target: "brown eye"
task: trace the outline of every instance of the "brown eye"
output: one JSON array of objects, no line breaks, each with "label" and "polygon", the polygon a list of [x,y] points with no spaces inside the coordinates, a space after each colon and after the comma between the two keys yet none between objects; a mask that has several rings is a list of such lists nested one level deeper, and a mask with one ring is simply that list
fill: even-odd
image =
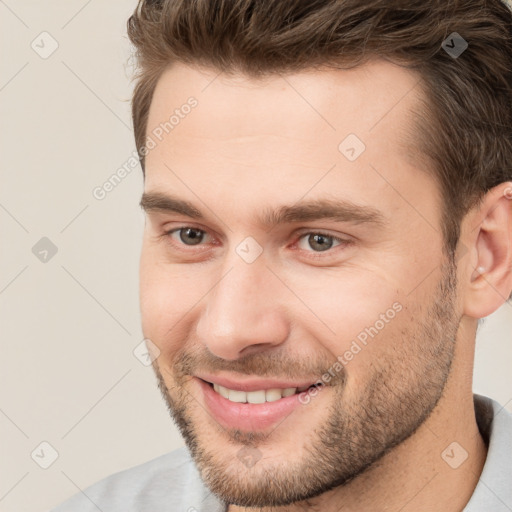
[{"label": "brown eye", "polygon": [[310,247],[318,249],[318,250],[323,251],[330,249],[333,245],[333,238],[325,235],[319,234],[311,234],[308,238],[308,243]]},{"label": "brown eye", "polygon": [[182,227],[168,232],[167,234],[172,238],[174,234],[179,233],[179,241],[185,245],[193,246],[201,243],[204,239],[205,235],[204,231],[196,228],[190,227]]},{"label": "brown eye", "polygon": [[[327,234],[321,233],[311,232],[305,234],[300,237],[299,246],[302,249],[308,252],[323,252],[327,251],[332,248],[345,242],[345,241],[339,238]],[[336,246],[334,242],[338,242]]]},{"label": "brown eye", "polygon": [[180,240],[188,245],[196,245],[201,242],[204,237],[204,233],[200,230],[193,228],[184,228],[179,230],[180,234]]}]

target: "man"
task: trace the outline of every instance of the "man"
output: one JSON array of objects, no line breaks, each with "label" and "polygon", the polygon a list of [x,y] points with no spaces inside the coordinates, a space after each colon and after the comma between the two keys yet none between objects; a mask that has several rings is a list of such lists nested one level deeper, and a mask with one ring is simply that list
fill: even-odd
[{"label": "man", "polygon": [[512,14],[502,1],[362,1],[142,0],[129,22],[128,33],[138,52],[140,70],[132,104],[135,136],[145,178],[142,201],[146,222],[140,268],[140,296],[143,329],[162,394],[188,446],[99,482],[55,511],[309,511],[512,511],[512,416],[498,402],[472,393],[472,371],[477,323],[509,300],[512,285]]}]

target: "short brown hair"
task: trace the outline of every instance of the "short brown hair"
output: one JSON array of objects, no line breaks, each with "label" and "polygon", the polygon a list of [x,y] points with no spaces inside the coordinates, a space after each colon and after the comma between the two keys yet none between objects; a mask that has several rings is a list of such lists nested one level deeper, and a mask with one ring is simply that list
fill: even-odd
[{"label": "short brown hair", "polygon": [[[132,112],[136,144],[143,171],[145,141],[149,108],[156,83],[165,68],[177,61],[208,67],[227,73],[239,72],[252,77],[297,71],[324,65],[342,67],[362,64],[372,57],[380,57],[418,72],[427,102],[415,113],[416,147],[419,156],[429,162],[429,168],[440,185],[443,196],[443,230],[445,247],[452,256],[460,235],[460,223],[463,217],[491,188],[512,178],[512,12],[501,0],[171,0],[141,0],[128,22],[128,35],[135,48],[139,68],[132,103]],[[467,49],[458,57],[449,54],[442,45],[456,31],[468,44]]]}]

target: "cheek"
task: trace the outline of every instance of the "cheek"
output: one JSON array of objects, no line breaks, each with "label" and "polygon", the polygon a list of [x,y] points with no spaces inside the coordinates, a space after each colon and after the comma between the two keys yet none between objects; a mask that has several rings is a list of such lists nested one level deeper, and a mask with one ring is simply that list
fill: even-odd
[{"label": "cheek", "polygon": [[192,346],[196,340],[194,335],[198,321],[208,304],[209,294],[220,278],[207,266],[170,263],[166,258],[165,251],[148,243],[141,252],[139,275],[140,275],[139,289],[141,321],[144,337],[148,338],[157,345],[163,355],[171,356],[190,342]]},{"label": "cheek", "polygon": [[172,351],[178,347],[174,346],[184,339],[184,330],[193,306],[200,298],[193,290],[190,279],[180,271],[179,266],[173,266],[161,261],[157,254],[149,248],[143,248],[140,261],[140,276],[139,289],[141,320],[144,337],[155,343],[162,352]]},{"label": "cheek", "polygon": [[328,372],[335,376],[345,370],[348,382],[349,395],[358,396],[381,359],[388,359],[387,355],[399,349],[398,345],[407,342],[402,335],[411,321],[411,314],[407,311],[409,300],[399,283],[395,281],[390,272],[385,272],[383,268],[373,268],[368,264],[363,268],[331,269],[319,276],[317,271],[315,278],[304,276],[294,279],[294,290],[315,314],[305,310],[303,305],[294,312],[297,321],[308,334],[306,338],[313,340],[320,340],[329,355],[327,361],[331,363]]},{"label": "cheek", "polygon": [[339,345],[338,352],[344,350],[346,345],[360,333],[377,322],[382,322],[381,315],[386,315],[385,319],[396,318],[396,309],[400,309],[403,299],[400,294],[400,284],[394,281],[390,273],[376,268],[347,267],[343,269],[335,269],[324,272],[318,272],[294,276],[292,280],[295,293],[313,311],[304,316],[304,305],[295,313],[300,313],[298,320],[309,323],[313,320],[320,320],[318,335],[322,333],[321,338],[330,333],[335,345]]}]

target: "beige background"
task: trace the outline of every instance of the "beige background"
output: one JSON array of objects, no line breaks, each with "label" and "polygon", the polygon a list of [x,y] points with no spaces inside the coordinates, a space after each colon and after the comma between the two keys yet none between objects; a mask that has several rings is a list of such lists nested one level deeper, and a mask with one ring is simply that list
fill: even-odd
[{"label": "beige background", "polygon": [[[0,368],[0,512],[43,512],[102,477],[150,459],[183,444],[160,397],[151,368],[143,365],[132,353],[142,340],[138,304],[138,265],[143,219],[137,204],[142,190],[142,175],[138,166],[101,201],[91,193],[132,157],[134,148],[129,109],[130,92],[130,47],[125,33],[126,21],[135,6],[135,0],[113,2],[56,0],[48,2],[0,0],[0,46],[2,50],[0,87],[1,159],[0,219],[1,231],[0,319],[2,330]],[[486,321],[478,337],[474,389],[498,400],[512,412],[512,305],[506,304]],[[57,254],[45,253],[44,236],[57,247]],[[47,441],[59,456],[46,470],[39,466],[52,462],[52,448],[40,444]],[[55,44],[59,46],[51,55],[47,55]]]}]

